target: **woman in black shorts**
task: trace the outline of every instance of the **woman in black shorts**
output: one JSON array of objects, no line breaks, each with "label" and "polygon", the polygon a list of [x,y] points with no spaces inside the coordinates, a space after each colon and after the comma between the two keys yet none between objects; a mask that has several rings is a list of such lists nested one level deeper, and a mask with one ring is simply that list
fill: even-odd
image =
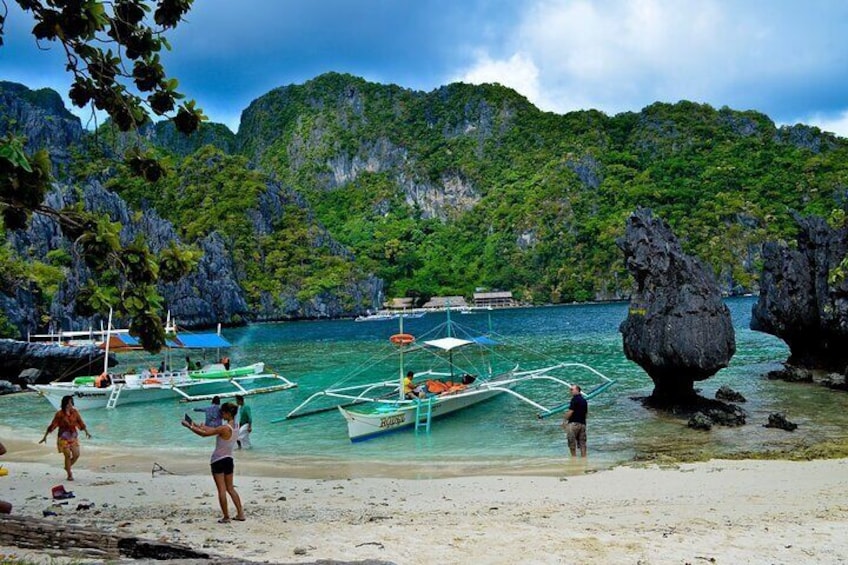
[{"label": "woman in black shorts", "polygon": [[221,406],[222,425],[214,427],[183,421],[183,425],[199,436],[207,437],[216,436],[216,445],[211,458],[211,471],[217,488],[219,503],[224,516],[218,520],[221,524],[230,522],[227,497],[228,493],[236,508],[237,514],[232,520],[244,522],[245,518],[240,498],[233,485],[234,469],[233,449],[237,439],[237,434],[234,421],[238,409],[235,404],[228,402]]}]

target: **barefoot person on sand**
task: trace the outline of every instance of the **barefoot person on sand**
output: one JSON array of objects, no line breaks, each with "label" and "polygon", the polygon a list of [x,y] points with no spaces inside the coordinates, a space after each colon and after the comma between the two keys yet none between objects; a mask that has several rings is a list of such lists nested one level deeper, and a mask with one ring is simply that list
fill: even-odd
[{"label": "barefoot person on sand", "polygon": [[222,425],[215,427],[197,424],[183,420],[182,424],[196,434],[203,437],[216,436],[216,446],[211,458],[211,470],[217,490],[219,502],[223,515],[218,523],[230,523],[227,495],[231,498],[236,508],[237,514],[234,520],[243,522],[245,518],[240,498],[233,484],[234,468],[233,449],[237,439],[237,433],[234,420],[238,407],[228,401],[221,406]]},{"label": "barefoot person on sand", "polygon": [[64,455],[64,467],[66,471],[68,481],[73,481],[72,467],[80,457],[80,446],[78,436],[78,430],[83,430],[88,438],[92,437],[88,431],[79,413],[74,407],[73,396],[67,395],[62,398],[61,409],[57,411],[39,443],[45,443],[48,435],[58,427],[57,450]]}]

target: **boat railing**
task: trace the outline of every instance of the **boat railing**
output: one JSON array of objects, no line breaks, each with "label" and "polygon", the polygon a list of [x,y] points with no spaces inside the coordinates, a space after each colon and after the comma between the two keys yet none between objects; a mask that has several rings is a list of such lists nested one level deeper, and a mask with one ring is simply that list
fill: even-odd
[{"label": "boat railing", "polygon": [[497,390],[507,393],[532,406],[541,412],[536,416],[541,419],[564,411],[570,406],[570,401],[549,408],[515,391],[512,387],[522,382],[540,380],[555,382],[567,388],[571,387],[573,383],[549,373],[558,369],[577,368],[584,369],[601,378],[603,382],[582,394],[585,398],[590,399],[604,391],[616,382],[591,366],[582,363],[564,362],[544,368],[514,372],[511,378],[499,378],[491,382],[484,382],[479,386],[492,390]]},{"label": "boat railing", "polygon": [[[371,403],[394,404],[411,404],[415,401],[399,398],[400,384],[399,380],[389,380],[375,383],[369,383],[337,388],[332,388],[317,392],[313,394],[292,410],[284,417],[271,421],[274,423],[289,419],[293,419],[326,412],[342,407],[346,407],[367,402]],[[336,404],[307,411],[302,410],[317,399],[324,397],[347,401],[342,404]],[[416,380],[420,381],[424,377],[431,377],[448,375],[429,370],[417,373]],[[382,389],[391,389],[388,393],[375,396],[373,393]]]},{"label": "boat railing", "polygon": [[[198,382],[191,380],[181,383],[174,383],[171,387],[174,392],[181,396],[181,402],[188,402],[209,400],[215,397],[224,398],[231,398],[235,396],[245,396],[268,393],[278,391],[285,390],[296,387],[297,384],[276,373],[253,373],[243,376],[234,376],[225,380],[237,390],[196,395],[190,394],[182,389],[180,385],[187,384],[196,386]],[[251,388],[246,388],[242,386],[240,381],[254,381],[260,379],[272,379],[282,381],[278,384],[261,387]]]},{"label": "boat railing", "polygon": [[[331,406],[305,411],[302,410],[317,399],[324,397],[341,399],[349,402],[343,405],[347,406],[373,400],[363,395],[379,388],[393,387],[396,389],[399,386],[397,381],[385,381],[378,383],[371,383],[364,385],[357,385],[334,389],[329,389],[317,392],[313,394],[292,410],[285,417],[272,420],[273,424],[284,420],[298,418],[326,412],[336,409],[340,404],[335,404]],[[356,391],[358,390],[362,391],[357,394],[348,394],[349,391]]]}]

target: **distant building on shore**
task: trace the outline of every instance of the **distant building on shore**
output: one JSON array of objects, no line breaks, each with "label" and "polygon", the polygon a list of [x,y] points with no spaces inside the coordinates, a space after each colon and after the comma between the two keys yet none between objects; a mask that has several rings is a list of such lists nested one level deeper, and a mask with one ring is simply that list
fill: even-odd
[{"label": "distant building on shore", "polygon": [[[458,310],[467,310],[471,308],[506,308],[518,306],[518,302],[514,298],[511,291],[502,291],[486,292],[478,291],[473,293],[473,301],[470,305],[464,296],[433,296],[420,307],[424,309],[443,310],[449,307]],[[404,297],[402,298],[393,298],[385,303],[384,307],[391,310],[415,310],[413,298]]]},{"label": "distant building on shore", "polygon": [[468,304],[464,297],[460,296],[435,296],[423,305],[423,308],[428,309],[444,309],[449,306],[453,309],[459,309],[468,308]]},{"label": "distant building on shore", "polygon": [[385,307],[391,309],[405,310],[408,309],[410,310],[414,308],[414,298],[410,297],[403,297],[401,298],[394,298],[385,304]]},{"label": "distant building on shore", "polygon": [[513,296],[511,291],[498,291],[494,292],[475,292],[473,295],[473,305],[477,308],[505,308],[514,307],[518,305]]}]

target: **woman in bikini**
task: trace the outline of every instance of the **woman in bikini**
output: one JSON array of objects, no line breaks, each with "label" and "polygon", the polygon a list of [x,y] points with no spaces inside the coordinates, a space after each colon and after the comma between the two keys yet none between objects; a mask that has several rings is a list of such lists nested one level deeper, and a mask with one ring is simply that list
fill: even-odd
[{"label": "woman in bikini", "polygon": [[84,431],[87,437],[92,438],[79,413],[74,407],[73,396],[67,395],[62,398],[61,408],[55,415],[39,443],[45,443],[48,435],[58,427],[57,450],[64,455],[64,467],[66,471],[68,481],[73,481],[72,467],[80,457],[80,448],[78,436],[78,430]]},{"label": "woman in bikini", "polygon": [[234,422],[238,408],[235,404],[228,402],[221,406],[222,425],[215,427],[207,426],[183,420],[182,424],[197,435],[204,437],[216,436],[216,445],[211,458],[211,470],[217,490],[219,503],[224,516],[218,520],[221,524],[230,522],[227,495],[231,498],[236,508],[237,514],[233,519],[237,521],[244,521],[245,518],[240,498],[233,485],[234,469],[233,449],[237,439],[237,429]]}]

